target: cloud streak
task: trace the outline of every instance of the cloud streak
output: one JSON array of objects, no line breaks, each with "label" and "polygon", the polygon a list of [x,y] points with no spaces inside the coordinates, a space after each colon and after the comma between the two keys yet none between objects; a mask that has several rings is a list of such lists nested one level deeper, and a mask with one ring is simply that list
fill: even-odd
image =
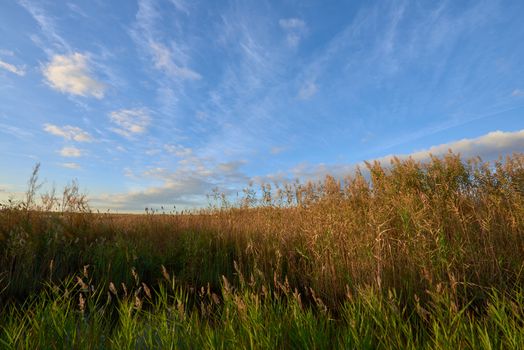
[{"label": "cloud streak", "polygon": [[170,154],[172,154],[180,158],[185,158],[190,156],[193,154],[193,150],[190,148],[179,145],[166,144],[165,146],[164,144],[164,150]]},{"label": "cloud streak", "polygon": [[177,11],[179,11],[184,13],[187,15],[191,14],[190,13],[189,10],[189,6],[187,2],[184,0],[171,0],[169,1],[173,4]]},{"label": "cloud streak", "polygon": [[160,43],[153,41],[149,43],[150,53],[152,57],[155,67],[169,76],[175,79],[190,80],[197,80],[201,79],[201,75],[187,67],[177,64],[172,51],[167,47]]},{"label": "cloud streak", "polygon": [[307,24],[303,20],[296,18],[287,18],[285,19],[280,19],[279,24],[281,28],[286,34],[286,40],[288,45],[293,48],[298,46],[301,40],[305,37],[308,32]]},{"label": "cloud streak", "polygon": [[61,163],[60,166],[61,166],[68,169],[77,170],[81,169],[81,167],[78,163],[72,162],[68,162],[64,163]]},{"label": "cloud streak", "polygon": [[145,109],[122,109],[115,111],[111,112],[109,116],[111,122],[117,126],[110,129],[113,131],[125,137],[131,137],[132,135],[141,134],[145,132],[147,128],[151,121],[148,111]]},{"label": "cloud streak", "polygon": [[24,76],[25,74],[25,69],[21,67],[18,67],[14,65],[1,60],[0,61],[0,68],[8,71],[19,76]]},{"label": "cloud streak", "polygon": [[52,135],[61,137],[68,140],[79,142],[89,142],[94,141],[90,134],[78,127],[68,125],[61,127],[51,124],[44,124],[44,130]]},{"label": "cloud streak", "polygon": [[79,149],[75,147],[63,147],[59,152],[62,157],[81,157],[82,155],[82,151]]},{"label": "cloud streak", "polygon": [[[139,0],[138,5],[138,10],[136,17],[135,28],[131,31],[131,35],[137,45],[153,63],[154,67],[165,74],[173,80],[179,82],[186,80],[200,80],[202,75],[188,67],[189,56],[184,51],[185,46],[181,41],[174,38],[170,39],[170,45],[164,44],[161,40],[161,36],[156,29],[156,23],[162,18],[156,7],[156,3],[151,0]],[[172,0],[172,4],[180,11],[188,14],[188,8],[186,2],[179,0]]]},{"label": "cloud streak", "polygon": [[[42,32],[53,45],[57,49],[63,52],[64,51],[69,52],[71,51],[66,41],[58,34],[58,30],[56,29],[56,25],[53,19],[49,17],[42,7],[41,7],[33,1],[25,0],[18,0],[19,5],[26,9],[39,26]],[[43,48],[49,55],[54,51],[45,46]]]},{"label": "cloud streak", "polygon": [[26,140],[31,137],[33,137],[33,133],[30,132],[23,128],[18,127],[2,123],[0,123],[0,132],[14,136],[22,140]]}]

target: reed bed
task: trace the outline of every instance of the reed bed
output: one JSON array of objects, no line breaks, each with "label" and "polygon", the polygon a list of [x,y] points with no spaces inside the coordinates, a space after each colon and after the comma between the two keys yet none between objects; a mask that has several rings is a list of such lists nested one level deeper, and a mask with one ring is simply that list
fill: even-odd
[{"label": "reed bed", "polygon": [[7,348],[413,348],[522,348],[524,344],[524,154],[515,154],[495,162],[483,162],[479,159],[462,160],[459,155],[451,154],[425,162],[394,159],[388,167],[375,162],[342,180],[328,176],[320,182],[263,185],[259,188],[248,187],[240,199],[231,203],[226,197],[215,194],[218,203],[205,209],[173,213],[150,211],[143,215],[100,214],[90,211],[76,184],[66,188],[60,201],[48,193],[37,201],[38,167],[29,181],[28,195],[23,203],[5,203],[0,211],[0,343]]}]

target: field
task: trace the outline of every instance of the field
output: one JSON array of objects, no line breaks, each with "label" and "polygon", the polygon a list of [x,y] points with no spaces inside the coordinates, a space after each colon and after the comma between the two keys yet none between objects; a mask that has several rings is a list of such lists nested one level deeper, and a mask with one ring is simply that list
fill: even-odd
[{"label": "field", "polygon": [[210,348],[381,349],[516,349],[524,347],[524,154],[516,154],[489,164],[476,159],[464,160],[452,153],[425,163],[395,160],[388,168],[374,162],[341,182],[329,176],[319,183],[297,183],[247,188],[242,199],[232,204],[218,194],[210,208],[183,212],[148,212],[142,215],[104,214],[90,211],[76,184],[66,188],[59,201],[53,194],[38,196],[37,169],[30,181],[26,201],[5,203],[0,210],[0,348],[13,349],[143,349],[147,348],[190,349]]}]

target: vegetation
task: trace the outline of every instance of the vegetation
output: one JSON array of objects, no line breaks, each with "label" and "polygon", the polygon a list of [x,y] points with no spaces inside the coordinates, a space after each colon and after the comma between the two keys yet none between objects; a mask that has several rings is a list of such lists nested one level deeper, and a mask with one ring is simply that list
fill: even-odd
[{"label": "vegetation", "polygon": [[38,168],[33,173],[24,203],[6,202],[0,211],[0,348],[117,348],[276,348],[487,349],[524,348],[524,154],[518,154],[490,164],[476,159],[465,161],[452,153],[425,163],[395,159],[387,168],[376,162],[342,181],[329,176],[319,183],[272,185],[245,189],[243,198],[233,205],[221,196],[222,203],[201,210],[178,213],[147,212],[144,216],[91,213],[75,182],[64,190],[61,201],[52,192],[39,197]]}]

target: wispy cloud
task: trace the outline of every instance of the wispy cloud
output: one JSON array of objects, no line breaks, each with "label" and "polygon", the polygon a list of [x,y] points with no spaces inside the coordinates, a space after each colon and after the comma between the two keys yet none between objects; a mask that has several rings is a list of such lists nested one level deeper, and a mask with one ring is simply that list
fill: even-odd
[{"label": "wispy cloud", "polygon": [[14,65],[1,60],[0,61],[0,68],[1,68],[8,71],[12,73],[20,76],[24,76],[25,74],[25,69],[22,67],[18,67]]},{"label": "wispy cloud", "polygon": [[27,140],[28,138],[33,136],[33,134],[25,129],[2,123],[0,123],[0,132],[4,132],[3,133],[12,135],[18,138],[23,140]]},{"label": "wispy cloud", "polygon": [[280,26],[284,29],[289,30],[304,30],[307,28],[305,23],[303,20],[296,18],[288,18],[286,19],[280,19],[279,22]]},{"label": "wispy cloud", "polygon": [[291,47],[297,47],[302,39],[306,36],[308,32],[308,28],[306,24],[303,20],[296,18],[288,18],[284,19],[280,19],[279,22],[280,27],[285,31],[286,35],[287,44]]},{"label": "wispy cloud", "polygon": [[53,135],[61,137],[67,140],[75,141],[80,142],[91,142],[93,139],[90,134],[78,127],[68,125],[61,127],[51,124],[44,124],[44,130],[49,133]]},{"label": "wispy cloud", "polygon": [[71,51],[67,42],[58,34],[58,30],[56,29],[56,25],[52,17],[50,17],[40,5],[33,1],[25,0],[18,0],[18,3],[27,10],[40,27],[41,31],[47,39],[52,45],[52,49],[50,49],[46,46],[42,47],[48,54],[52,54],[53,51],[57,49],[60,51],[65,52],[63,51],[69,52]]},{"label": "wispy cloud", "polygon": [[[524,128],[523,130],[512,132],[494,131],[480,137],[468,139],[464,139],[434,146],[422,150],[407,154],[393,154],[370,160],[379,162],[384,166],[389,166],[393,158],[404,159],[410,158],[419,161],[424,161],[429,160],[431,155],[436,156],[442,156],[448,153],[450,150],[466,159],[478,156],[485,160],[491,160],[496,159],[500,156],[511,154],[515,152],[524,152]],[[288,172],[289,176],[281,177],[289,179],[298,178],[304,180],[318,179],[328,174],[339,177],[343,177],[351,174],[358,168],[363,169],[367,168],[363,162],[362,163],[350,164],[338,163],[340,164],[309,164],[305,163],[299,164],[291,168]],[[268,180],[271,176],[261,178]]]},{"label": "wispy cloud", "polygon": [[274,155],[280,154],[286,150],[286,147],[281,147],[273,146],[275,147],[271,147],[270,152],[273,156]]},{"label": "wispy cloud", "polygon": [[75,147],[63,147],[59,152],[61,156],[66,157],[81,157],[82,155],[82,151],[79,149]]},{"label": "wispy cloud", "polygon": [[[200,74],[188,67],[189,57],[185,50],[186,46],[182,41],[175,37],[171,37],[169,46],[161,41],[161,37],[156,28],[157,23],[161,19],[161,15],[157,9],[155,1],[149,0],[139,0],[138,5],[138,11],[136,15],[136,19],[135,28],[130,32],[133,38],[139,47],[153,63],[155,68],[159,70],[175,81],[192,80],[197,80],[201,78]],[[172,0],[172,4],[179,10],[187,13],[187,6],[185,2],[178,0]]]},{"label": "wispy cloud", "polygon": [[151,121],[148,110],[141,108],[136,109],[123,109],[111,112],[109,116],[111,121],[118,126],[113,128],[111,130],[123,136],[128,137],[132,136],[132,135],[144,133]]},{"label": "wispy cloud", "polygon": [[62,163],[59,165],[65,168],[76,170],[81,169],[81,168],[80,164],[73,162],[65,162],[67,163]]},{"label": "wispy cloud", "polygon": [[220,163],[217,164],[217,169],[221,172],[225,174],[238,174],[240,169],[246,162],[242,160],[237,160],[239,161],[232,161]]},{"label": "wispy cloud", "polygon": [[[233,191],[249,181],[241,159],[249,159],[248,172],[262,174],[274,171],[274,178],[282,178],[286,164],[313,159],[363,159],[409,149],[410,144],[429,145],[448,128],[458,132],[465,121],[491,111],[485,104],[508,101],[515,106],[523,95],[515,72],[510,83],[503,77],[493,85],[495,54],[505,56],[509,71],[520,52],[511,55],[490,46],[486,29],[493,30],[499,48],[508,40],[494,27],[484,26],[474,41],[469,33],[476,30],[483,16],[489,16],[490,0],[464,6],[449,2],[421,5],[406,1],[362,3],[337,10],[348,16],[331,17],[335,10],[327,10],[318,4],[299,8],[292,14],[273,2],[226,1],[210,5],[188,0],[138,0],[118,12],[115,7],[96,0],[87,15],[106,8],[109,17],[81,17],[83,12],[69,0],[58,4],[48,1],[20,0],[40,28],[29,22],[25,32],[38,39],[47,57],[33,48],[34,58],[24,46],[13,49],[31,59],[25,63],[5,55],[0,58],[17,69],[22,64],[41,60],[46,82],[54,89],[76,97],[52,94],[49,109],[41,108],[42,118],[50,114],[68,116],[67,108],[90,134],[79,128],[64,124],[77,125],[75,121],[44,125],[45,132],[67,141],[55,149],[67,156],[92,155],[97,167],[128,168],[121,192],[112,203],[116,206],[177,202],[198,203],[214,186],[223,186]],[[355,164],[303,164],[286,170],[286,175],[311,176],[320,172],[346,172]],[[32,73],[28,68],[26,79],[9,79],[8,84],[31,84]],[[104,64],[126,80],[118,85],[104,69]],[[28,123],[19,123],[20,130],[0,128],[5,137],[20,131]],[[80,112],[65,103],[78,101],[86,108]],[[499,127],[518,125],[518,117],[514,116]],[[496,91],[505,100],[489,99],[487,91]],[[361,142],[371,131],[374,139],[363,148]],[[486,126],[470,123],[469,135]],[[7,102],[22,97],[5,93]],[[6,77],[13,70],[0,64]],[[430,148],[412,154],[420,158]],[[85,25],[94,31],[78,33]],[[80,97],[105,98],[104,102]],[[121,36],[126,27],[130,38]],[[94,141],[94,146],[76,143]],[[129,17],[130,11],[136,11],[134,19]],[[40,119],[39,125],[52,119]],[[480,149],[474,142],[470,147]]]},{"label": "wispy cloud", "polygon": [[[524,130],[512,132],[494,131],[480,137],[471,139],[464,139],[444,144],[433,146],[427,149],[419,151],[406,155],[399,155],[400,159],[410,157],[416,160],[420,160],[427,159],[430,154],[437,156],[446,154],[450,149],[455,153],[460,153],[463,157],[468,158],[478,156],[485,159],[492,159],[505,154],[509,154],[515,152],[524,152]],[[387,156],[381,159],[387,160],[393,156]]]},{"label": "wispy cloud", "polygon": [[[231,194],[248,183],[249,177],[242,172],[241,167],[246,163],[243,161],[217,162],[212,159],[189,155],[177,161],[177,168],[173,171],[163,167],[154,167],[142,172],[142,177],[163,181],[161,185],[148,187],[142,190],[136,190],[125,193],[105,194],[93,198],[93,203],[98,207],[126,210],[140,210],[146,207],[156,207],[174,205],[188,207],[196,207],[206,205],[207,195],[211,194],[213,189],[218,187],[222,191]],[[136,178],[138,174],[130,172]]]},{"label": "wispy cloud", "polygon": [[170,0],[170,1],[178,11],[185,13],[187,15],[189,15],[190,14],[189,9],[190,6],[189,5],[185,0]]},{"label": "wispy cloud", "polygon": [[70,55],[54,55],[51,61],[43,68],[43,73],[49,85],[53,88],[63,93],[84,96],[92,96],[101,99],[104,95],[105,85],[94,78],[92,76],[89,66],[89,61],[88,56],[80,53],[74,53]]},{"label": "wispy cloud", "polygon": [[133,171],[133,170],[127,167],[123,169],[123,174],[125,177],[132,178],[136,178],[136,176]]},{"label": "wispy cloud", "polygon": [[[183,21],[192,21],[202,27],[196,16],[190,17],[188,12],[194,7],[192,2],[184,1],[171,1],[171,6],[167,6],[170,11],[166,10],[166,3],[155,0],[138,0],[138,8],[134,22],[130,28],[129,34],[135,45],[141,59],[144,63],[143,70],[150,80],[150,87],[156,91],[155,105],[150,105],[160,116],[169,114],[170,118],[159,118],[157,122],[170,125],[182,119],[180,109],[181,101],[187,101],[188,97],[186,92],[188,87],[194,85],[203,80],[202,74],[195,68],[194,51],[199,42],[193,33],[188,30],[182,25]],[[173,23],[169,31],[163,29],[162,24],[168,22]]]},{"label": "wispy cloud", "polygon": [[466,116],[461,117],[463,118],[451,118],[443,121],[420,129],[413,132],[392,136],[386,141],[374,149],[375,152],[385,151],[396,146],[407,144],[412,141],[419,140],[438,133],[474,122],[477,122],[483,119],[499,115],[519,109],[519,106],[508,107],[510,108],[501,109],[500,107],[496,108],[492,111]]},{"label": "wispy cloud", "polygon": [[248,7],[241,5],[231,7],[222,14],[216,28],[218,49],[228,51],[228,59],[221,68],[222,72],[219,80],[214,81],[207,94],[208,98],[198,108],[208,117],[206,123],[200,123],[208,130],[205,148],[206,153],[219,157],[226,155],[245,158],[246,152],[259,147],[269,147],[278,141],[270,135],[276,130],[282,130],[281,124],[287,120],[276,117],[278,108],[287,103],[296,95],[296,91],[292,92],[288,90],[292,78],[287,69],[294,58],[295,50],[289,50],[287,44],[275,35],[276,24],[274,14],[269,12],[253,16]]},{"label": "wispy cloud", "polygon": [[68,8],[74,13],[84,18],[88,18],[89,17],[83,9],[77,4],[70,2],[68,2],[67,5]]},{"label": "wispy cloud", "polygon": [[511,96],[515,97],[519,97],[524,96],[524,90],[520,89],[516,89],[512,92]]},{"label": "wispy cloud", "polygon": [[189,80],[196,80],[201,79],[201,75],[187,67],[182,66],[177,64],[172,50],[160,43],[156,42],[150,42],[149,45],[150,51],[155,67],[156,68],[162,71],[166,74],[176,79]]},{"label": "wispy cloud", "polygon": [[174,155],[177,157],[187,157],[193,154],[193,150],[190,148],[179,145],[166,144],[165,146],[164,144],[164,150],[169,153]]},{"label": "wispy cloud", "polygon": [[317,93],[318,89],[318,87],[314,82],[310,81],[302,85],[298,93],[298,98],[304,100],[310,99],[312,97]]}]

